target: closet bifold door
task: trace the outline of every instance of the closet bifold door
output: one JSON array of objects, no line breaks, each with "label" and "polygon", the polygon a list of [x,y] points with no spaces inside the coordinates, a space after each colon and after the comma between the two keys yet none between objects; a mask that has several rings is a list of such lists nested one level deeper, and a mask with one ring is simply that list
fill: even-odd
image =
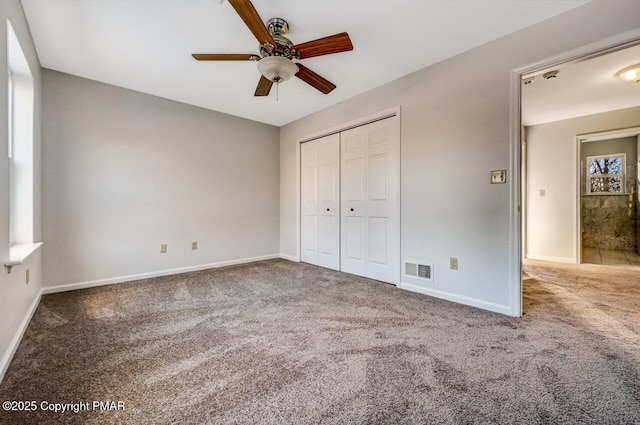
[{"label": "closet bifold door", "polygon": [[301,144],[301,191],[302,261],[336,270],[340,270],[340,136],[335,134]]},{"label": "closet bifold door", "polygon": [[398,285],[399,277],[399,209],[400,193],[399,142],[397,128],[397,117],[393,117],[341,132],[341,270],[350,273]]}]

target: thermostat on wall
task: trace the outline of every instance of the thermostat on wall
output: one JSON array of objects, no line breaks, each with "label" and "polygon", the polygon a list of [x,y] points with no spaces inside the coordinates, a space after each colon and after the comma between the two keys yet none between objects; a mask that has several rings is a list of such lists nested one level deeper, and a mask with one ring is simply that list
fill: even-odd
[{"label": "thermostat on wall", "polygon": [[502,184],[506,183],[506,170],[493,170],[495,171],[491,171],[491,184]]}]

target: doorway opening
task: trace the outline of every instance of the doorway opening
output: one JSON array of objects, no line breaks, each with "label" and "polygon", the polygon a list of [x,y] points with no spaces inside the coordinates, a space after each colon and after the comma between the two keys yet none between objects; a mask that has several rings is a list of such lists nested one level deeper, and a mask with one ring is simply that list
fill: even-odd
[{"label": "doorway opening", "polygon": [[639,181],[638,174],[640,139],[640,127],[582,135],[576,138],[579,152],[579,161],[578,166],[580,170],[578,214],[580,230],[578,259],[580,263],[627,267],[640,269],[640,204],[638,196]]},{"label": "doorway opening", "polygon": [[621,79],[621,71],[636,63],[640,53],[640,40],[637,33],[634,39],[621,40],[592,50],[585,48],[580,56],[574,54],[563,61],[551,61],[517,71],[517,90],[521,95],[521,108],[518,112],[520,126],[514,133],[520,142],[513,156],[521,171],[515,190],[519,190],[522,215],[517,227],[520,239],[516,239],[519,255],[520,295],[531,278],[527,272],[527,265],[557,267],[570,264],[578,270],[588,266],[625,267],[632,271],[636,268],[640,279],[640,198],[638,194],[640,183],[640,84]]}]

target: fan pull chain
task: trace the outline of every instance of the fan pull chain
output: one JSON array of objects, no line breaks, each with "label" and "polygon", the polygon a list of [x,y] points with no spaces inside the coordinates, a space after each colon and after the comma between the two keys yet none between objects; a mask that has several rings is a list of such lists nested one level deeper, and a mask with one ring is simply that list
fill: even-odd
[{"label": "fan pull chain", "polygon": [[276,81],[276,100],[279,101],[279,81]]}]

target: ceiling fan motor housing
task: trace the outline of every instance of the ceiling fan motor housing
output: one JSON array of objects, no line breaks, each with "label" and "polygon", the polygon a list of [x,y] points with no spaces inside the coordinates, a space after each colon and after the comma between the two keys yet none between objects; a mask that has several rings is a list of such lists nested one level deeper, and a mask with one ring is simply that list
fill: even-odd
[{"label": "ceiling fan motor housing", "polygon": [[273,35],[284,35],[288,32],[289,28],[287,21],[281,18],[272,18],[267,21],[267,28],[269,32]]},{"label": "ceiling fan motor housing", "polygon": [[288,22],[281,18],[272,18],[267,21],[267,27],[275,42],[275,46],[269,43],[262,44],[260,47],[260,54],[262,58],[273,56],[278,56],[290,59],[300,59],[299,54],[290,48],[294,45],[289,39],[283,36],[288,32]]}]

